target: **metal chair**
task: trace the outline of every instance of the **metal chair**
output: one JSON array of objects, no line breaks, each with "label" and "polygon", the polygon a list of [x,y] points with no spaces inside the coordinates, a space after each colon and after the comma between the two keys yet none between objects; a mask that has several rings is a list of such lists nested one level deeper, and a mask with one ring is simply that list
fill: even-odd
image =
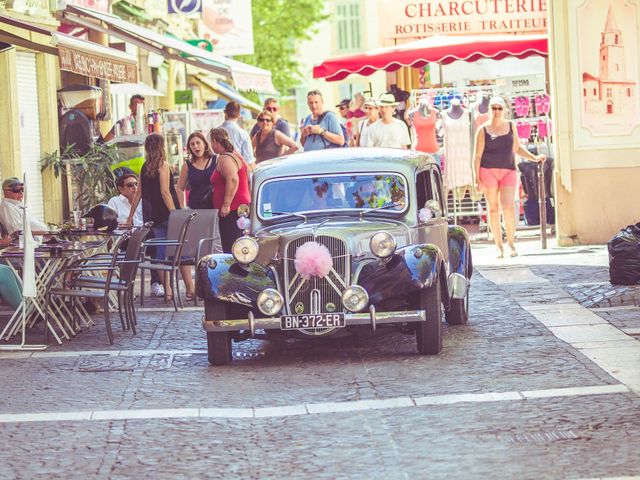
[{"label": "metal chair", "polygon": [[[208,209],[192,210],[198,213],[197,221],[195,220],[189,230],[185,239],[185,244],[180,259],[180,266],[196,266],[201,257],[210,253],[222,252],[222,248],[218,226],[218,210]],[[193,295],[194,306],[198,306],[197,295]],[[195,280],[197,283],[197,274]]]},{"label": "metal chair", "polygon": [[[118,292],[118,308],[123,330],[130,328],[136,333],[135,326],[137,322],[133,305],[133,293],[138,266],[141,261],[142,242],[150,232],[150,225],[146,225],[130,233],[125,233],[119,240],[112,253],[111,260],[106,262],[103,256],[83,258],[72,265],[61,270],[60,274],[63,278],[63,287],[51,288],[47,291],[47,308],[45,314],[45,322],[48,327],[52,296],[70,297],[72,302],[72,310],[74,317],[74,325],[76,312],[75,304],[77,297],[87,298],[102,299],[105,322],[109,343],[113,345],[113,333],[110,319],[109,302],[109,296],[112,291]],[[128,240],[124,256],[120,255],[118,246]],[[87,275],[92,272],[105,272],[107,275]]]},{"label": "metal chair", "polygon": [[197,211],[182,209],[177,209],[172,211],[169,217],[167,233],[167,238],[163,239],[155,238],[145,241],[143,245],[144,249],[151,246],[167,246],[166,259],[154,259],[144,256],[144,261],[138,266],[141,270],[141,279],[140,296],[141,306],[144,306],[144,270],[154,270],[169,274],[169,281],[173,294],[173,302],[175,311],[178,312],[178,302],[183,309],[182,300],[179,293],[177,272],[180,265],[180,260],[185,244],[185,240],[191,224],[198,213]]}]

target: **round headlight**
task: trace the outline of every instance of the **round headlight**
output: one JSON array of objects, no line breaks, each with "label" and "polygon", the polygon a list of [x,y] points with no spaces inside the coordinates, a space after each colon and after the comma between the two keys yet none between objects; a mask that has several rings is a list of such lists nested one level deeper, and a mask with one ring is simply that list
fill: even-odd
[{"label": "round headlight", "polygon": [[254,238],[245,236],[237,239],[232,246],[232,255],[236,261],[242,264],[248,264],[252,262],[256,259],[258,252],[258,244]]},{"label": "round headlight", "polygon": [[353,285],[344,290],[342,297],[342,301],[345,308],[351,312],[357,312],[363,310],[368,305],[369,301],[368,294],[364,288],[358,285]]},{"label": "round headlight", "polygon": [[284,304],[284,300],[281,294],[275,289],[267,288],[261,292],[258,296],[257,301],[257,305],[260,311],[264,314],[270,316],[276,315],[278,313],[282,310]]},{"label": "round headlight", "polygon": [[381,231],[376,233],[371,237],[370,244],[370,250],[375,256],[380,258],[384,258],[388,257],[394,253],[396,248],[396,242],[394,237],[386,231]]}]

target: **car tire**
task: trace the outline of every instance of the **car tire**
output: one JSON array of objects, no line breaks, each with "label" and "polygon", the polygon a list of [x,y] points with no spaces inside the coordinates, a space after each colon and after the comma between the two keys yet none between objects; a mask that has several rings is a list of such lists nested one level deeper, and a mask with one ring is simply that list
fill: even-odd
[{"label": "car tire", "polygon": [[[207,332],[207,340],[208,360],[211,365],[228,365],[232,360],[232,354],[231,335],[227,332]],[[226,319],[226,307],[224,303],[220,302],[216,302],[208,306],[210,313],[216,319]]]},{"label": "car tire", "polygon": [[416,322],[416,327],[415,332],[418,352],[423,355],[437,355],[442,349],[442,315],[441,288],[439,276],[436,281],[430,288],[419,291],[419,297],[418,308],[425,311],[426,318],[426,322]]}]

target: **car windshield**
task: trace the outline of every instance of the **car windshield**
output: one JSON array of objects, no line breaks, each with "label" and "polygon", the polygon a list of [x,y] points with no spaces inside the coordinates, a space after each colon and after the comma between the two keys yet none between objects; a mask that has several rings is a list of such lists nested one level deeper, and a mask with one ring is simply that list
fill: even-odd
[{"label": "car windshield", "polygon": [[258,213],[261,218],[266,219],[301,212],[352,210],[367,210],[380,208],[387,212],[403,211],[407,203],[406,181],[402,175],[391,173],[381,174],[358,174],[311,176],[292,178],[281,178],[265,182],[260,189],[258,200]]}]

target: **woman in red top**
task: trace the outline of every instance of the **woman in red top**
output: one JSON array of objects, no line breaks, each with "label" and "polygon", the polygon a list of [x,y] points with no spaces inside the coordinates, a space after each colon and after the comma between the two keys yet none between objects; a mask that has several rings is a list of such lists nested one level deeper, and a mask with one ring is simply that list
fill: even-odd
[{"label": "woman in red top", "polygon": [[222,128],[214,128],[209,132],[211,147],[218,156],[216,169],[211,177],[213,209],[218,209],[219,227],[223,252],[230,253],[234,241],[242,235],[242,231],[238,228],[237,223],[238,218],[237,209],[241,204],[250,204],[250,195],[248,179],[248,167],[241,155],[234,151],[234,147],[226,130]]}]

